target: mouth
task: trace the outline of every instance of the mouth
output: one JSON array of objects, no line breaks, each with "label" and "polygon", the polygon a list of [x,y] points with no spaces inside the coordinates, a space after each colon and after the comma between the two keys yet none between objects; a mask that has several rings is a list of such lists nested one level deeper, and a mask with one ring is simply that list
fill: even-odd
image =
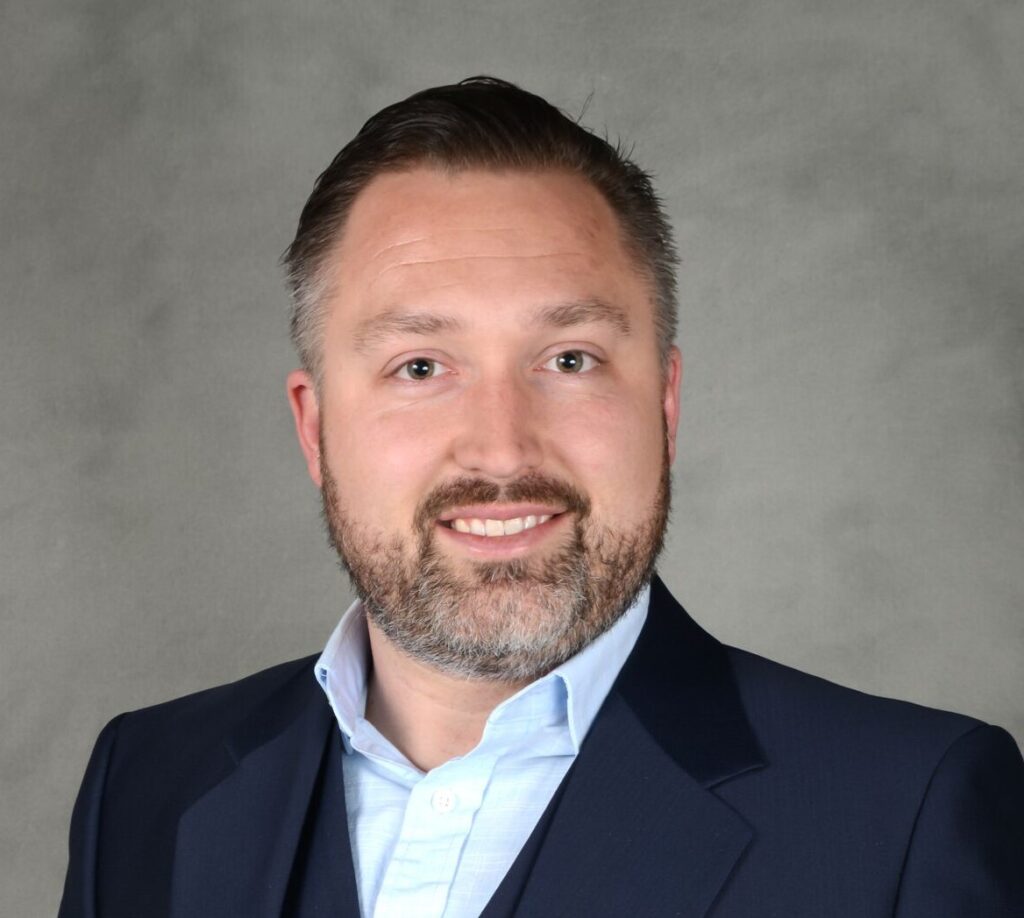
[{"label": "mouth", "polygon": [[461,533],[468,533],[489,538],[503,537],[517,534],[543,524],[559,514],[549,514],[535,515],[531,514],[524,517],[515,517],[504,520],[477,517],[465,518],[461,517],[446,521],[441,521],[441,525]]},{"label": "mouth", "polygon": [[499,554],[512,556],[525,553],[545,539],[570,515],[564,508],[538,506],[459,508],[445,514],[436,522],[440,531],[449,537],[445,540],[467,549],[473,554],[490,555]]}]

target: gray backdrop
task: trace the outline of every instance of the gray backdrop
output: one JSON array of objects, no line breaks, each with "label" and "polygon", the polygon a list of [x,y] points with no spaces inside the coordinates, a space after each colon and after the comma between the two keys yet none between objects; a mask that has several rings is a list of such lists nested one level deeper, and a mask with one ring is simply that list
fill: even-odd
[{"label": "gray backdrop", "polygon": [[585,123],[635,142],[636,156],[656,172],[683,249],[681,342],[686,362],[673,532],[662,574],[698,619],[721,638],[851,686],[971,713],[1024,735],[1024,538],[1024,360],[1024,7],[1013,0],[620,2],[528,0],[482,8],[478,2],[191,2],[39,0],[4,4],[0,72],[2,107],[0,335],[0,675],[3,697],[0,769],[0,914],[53,915],[64,871],[68,814],[93,740],[109,717],[319,649],[350,596],[321,535],[317,500],[293,440],[282,380],[294,362],[286,339],[285,296],[276,263],[316,174],[372,111],[418,88],[485,71],[512,78],[575,113],[592,96]]}]

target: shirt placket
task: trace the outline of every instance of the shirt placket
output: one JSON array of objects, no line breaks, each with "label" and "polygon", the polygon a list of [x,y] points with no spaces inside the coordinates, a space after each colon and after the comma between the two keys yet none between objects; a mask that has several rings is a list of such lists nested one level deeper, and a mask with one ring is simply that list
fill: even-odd
[{"label": "shirt placket", "polygon": [[442,918],[465,844],[494,769],[496,758],[480,756],[450,762],[424,776],[412,789],[406,806],[400,834],[385,872],[373,913],[374,918]]}]

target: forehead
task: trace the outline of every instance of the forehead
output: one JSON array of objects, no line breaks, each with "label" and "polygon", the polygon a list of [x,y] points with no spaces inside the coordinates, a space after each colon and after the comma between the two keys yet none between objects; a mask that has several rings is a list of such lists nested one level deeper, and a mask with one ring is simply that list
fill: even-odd
[{"label": "forehead", "polygon": [[623,242],[619,221],[599,191],[583,178],[568,173],[468,171],[449,173],[427,168],[376,176],[356,198],[330,263],[333,312],[356,321],[377,310],[418,305],[446,306],[487,293],[492,302],[501,299],[509,306],[518,298],[536,305],[539,300],[554,298],[610,298],[626,304],[649,301],[649,284]]}]

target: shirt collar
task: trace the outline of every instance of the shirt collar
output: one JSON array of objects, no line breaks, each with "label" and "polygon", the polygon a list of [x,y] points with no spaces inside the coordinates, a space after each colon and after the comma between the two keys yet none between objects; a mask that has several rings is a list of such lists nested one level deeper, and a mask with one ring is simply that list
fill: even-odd
[{"label": "shirt collar", "polygon": [[[498,706],[488,720],[488,725],[503,719],[518,708],[522,699],[553,687],[552,683],[564,684],[564,692],[558,691],[555,697],[564,698],[565,709],[561,719],[568,729],[574,751],[578,751],[603,702],[638,638],[648,612],[650,588],[647,584],[630,607],[613,626],[556,669],[527,686]],[[314,665],[314,672],[331,705],[339,725],[346,738],[351,738],[363,717],[365,709],[369,655],[369,642],[365,614],[361,602],[357,600],[346,611],[331,635],[321,655]]]},{"label": "shirt collar", "polygon": [[341,729],[347,738],[352,736],[359,719],[364,716],[365,708],[369,659],[369,640],[364,609],[360,600],[356,600],[349,606],[331,635],[321,655],[313,667],[318,682],[326,694]]},{"label": "shirt collar", "polygon": [[560,677],[566,686],[568,723],[574,746],[577,752],[615,680],[634,646],[646,619],[651,588],[647,585],[631,606],[612,627],[548,675]]}]

